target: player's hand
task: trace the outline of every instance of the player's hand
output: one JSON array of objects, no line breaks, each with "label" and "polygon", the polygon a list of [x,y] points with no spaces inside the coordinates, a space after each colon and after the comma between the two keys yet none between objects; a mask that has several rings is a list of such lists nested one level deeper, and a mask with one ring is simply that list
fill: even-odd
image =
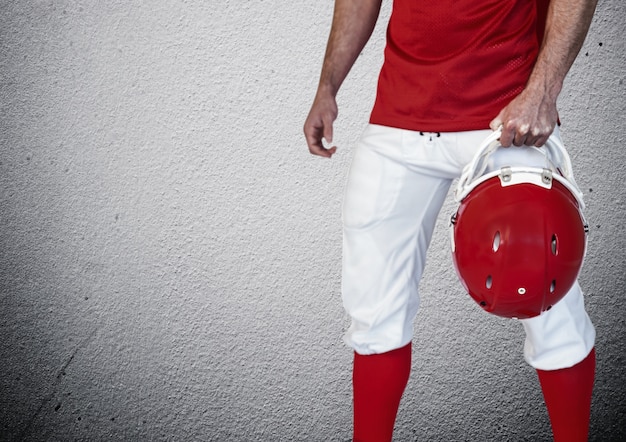
[{"label": "player's hand", "polygon": [[[335,98],[331,95],[320,95],[319,92],[315,99],[304,125],[304,133],[309,150],[311,154],[329,158],[336,152],[336,146],[332,145],[333,131],[333,124],[338,114],[337,104]],[[323,140],[332,147],[327,148],[324,146]]]},{"label": "player's hand", "polygon": [[513,145],[518,146],[526,145],[540,147],[546,142],[553,131],[558,119],[558,115],[556,107],[556,99],[552,99],[544,93],[538,90],[526,89],[506,106],[490,124],[492,131],[502,127],[502,134],[500,138],[501,145],[505,147]]}]

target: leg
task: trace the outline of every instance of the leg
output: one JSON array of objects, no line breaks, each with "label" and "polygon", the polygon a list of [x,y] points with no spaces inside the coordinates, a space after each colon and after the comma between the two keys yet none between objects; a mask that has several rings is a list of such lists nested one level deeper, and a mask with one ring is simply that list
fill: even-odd
[{"label": "leg", "polygon": [[592,349],[588,356],[580,362],[572,367],[554,370],[537,370],[537,371],[551,423],[554,438],[555,442],[584,442],[588,440],[588,433],[591,403],[595,370],[595,349]]},{"label": "leg", "polygon": [[[595,371],[595,353],[594,347],[595,331],[584,307],[583,294],[577,282],[564,298],[551,309],[538,317],[522,320],[527,336],[525,347],[525,356],[530,365],[536,368],[550,419],[554,439],[558,442],[587,441],[590,410]],[[529,156],[523,160],[533,164],[533,159]],[[554,134],[558,136],[559,132],[557,127]]]},{"label": "leg", "polygon": [[595,352],[594,348],[595,330],[584,308],[582,292],[577,282],[567,295],[549,311],[538,317],[521,321],[526,332],[525,355],[526,359],[537,371],[551,423],[554,438],[556,442],[587,441],[591,400],[595,371]]},{"label": "leg", "polygon": [[354,442],[370,442],[391,441],[397,412],[401,398],[409,377],[411,365],[411,345],[410,343],[401,348],[380,354],[368,355],[360,355],[355,352],[354,357],[353,379],[354,397]]},{"label": "leg", "polygon": [[345,342],[361,355],[381,353],[402,347],[410,342],[412,337],[412,323],[419,306],[418,284],[424,270],[426,254],[438,215],[453,179],[460,174],[462,167],[472,156],[472,147],[476,148],[489,131],[476,131],[463,134],[443,134],[435,138],[409,131],[378,126],[369,126],[356,150],[347,182],[343,205],[343,246],[342,291],[343,305],[353,321],[345,337]]},{"label": "leg", "polygon": [[[345,308],[352,318],[352,324],[345,337],[346,342],[355,349],[353,380],[354,394],[354,440],[390,441],[399,404],[410,373],[412,326],[419,304],[418,283],[423,271],[426,253],[438,214],[453,178],[460,173],[462,160],[457,164],[451,164],[450,158],[459,159],[453,150],[459,147],[456,135],[444,134],[440,137],[421,136],[417,133],[382,127],[369,127],[355,153],[347,184],[343,210],[344,241],[342,293]],[[485,132],[473,135],[478,141],[485,137]],[[470,146],[463,154],[471,159]]]}]

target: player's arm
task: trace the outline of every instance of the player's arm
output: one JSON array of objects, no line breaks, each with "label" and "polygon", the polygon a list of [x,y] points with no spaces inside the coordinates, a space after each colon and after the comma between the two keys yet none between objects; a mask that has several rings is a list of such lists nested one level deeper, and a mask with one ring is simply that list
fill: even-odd
[{"label": "player's arm", "polygon": [[317,92],[310,111],[304,125],[304,133],[309,150],[312,154],[330,158],[336,150],[335,145],[327,149],[323,145],[322,138],[328,143],[332,143],[333,131],[333,123],[338,114],[337,106],[335,97],[340,87],[361,51],[369,39],[375,26],[380,10],[382,0],[335,0],[333,20],[325,54]]},{"label": "player's arm", "polygon": [[503,146],[518,145],[543,145],[553,131],[558,119],[556,102],[566,76],[581,48],[588,31],[595,9],[597,0],[551,0],[548,11],[544,39],[534,68],[524,91],[503,109],[491,123],[491,128],[495,130],[502,124],[503,132],[500,140]]}]

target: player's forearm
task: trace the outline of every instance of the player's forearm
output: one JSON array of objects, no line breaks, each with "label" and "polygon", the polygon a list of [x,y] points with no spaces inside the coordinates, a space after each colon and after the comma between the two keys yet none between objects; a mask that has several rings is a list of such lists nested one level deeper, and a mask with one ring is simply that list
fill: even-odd
[{"label": "player's forearm", "polygon": [[318,92],[325,93],[335,96],[351,68],[370,37],[375,26],[380,10],[382,0],[336,0],[332,25],[325,54],[319,85]]},{"label": "player's forearm", "polygon": [[530,77],[527,87],[541,89],[555,101],[560,92],[565,78],[580,50],[587,34],[595,9],[597,0],[551,0],[547,18],[544,38],[535,67]]}]

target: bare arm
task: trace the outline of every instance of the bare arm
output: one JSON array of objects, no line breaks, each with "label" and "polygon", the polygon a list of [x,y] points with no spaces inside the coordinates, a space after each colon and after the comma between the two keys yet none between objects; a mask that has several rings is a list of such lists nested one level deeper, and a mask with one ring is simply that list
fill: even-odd
[{"label": "bare arm", "polygon": [[597,0],[551,0],[549,8],[544,39],[534,68],[524,91],[500,112],[490,125],[495,130],[502,124],[503,132],[500,140],[503,146],[518,145],[543,145],[553,131],[558,119],[556,102],[566,76],[581,48],[588,31],[595,9]]},{"label": "bare arm", "polygon": [[337,106],[335,97],[340,87],[361,51],[369,39],[375,26],[380,10],[382,0],[335,0],[333,20],[316,95],[310,111],[304,125],[304,132],[309,150],[312,154],[330,158],[336,150],[336,146],[326,149],[323,145],[322,138],[328,143],[332,143],[333,131],[333,123],[338,114]]}]

